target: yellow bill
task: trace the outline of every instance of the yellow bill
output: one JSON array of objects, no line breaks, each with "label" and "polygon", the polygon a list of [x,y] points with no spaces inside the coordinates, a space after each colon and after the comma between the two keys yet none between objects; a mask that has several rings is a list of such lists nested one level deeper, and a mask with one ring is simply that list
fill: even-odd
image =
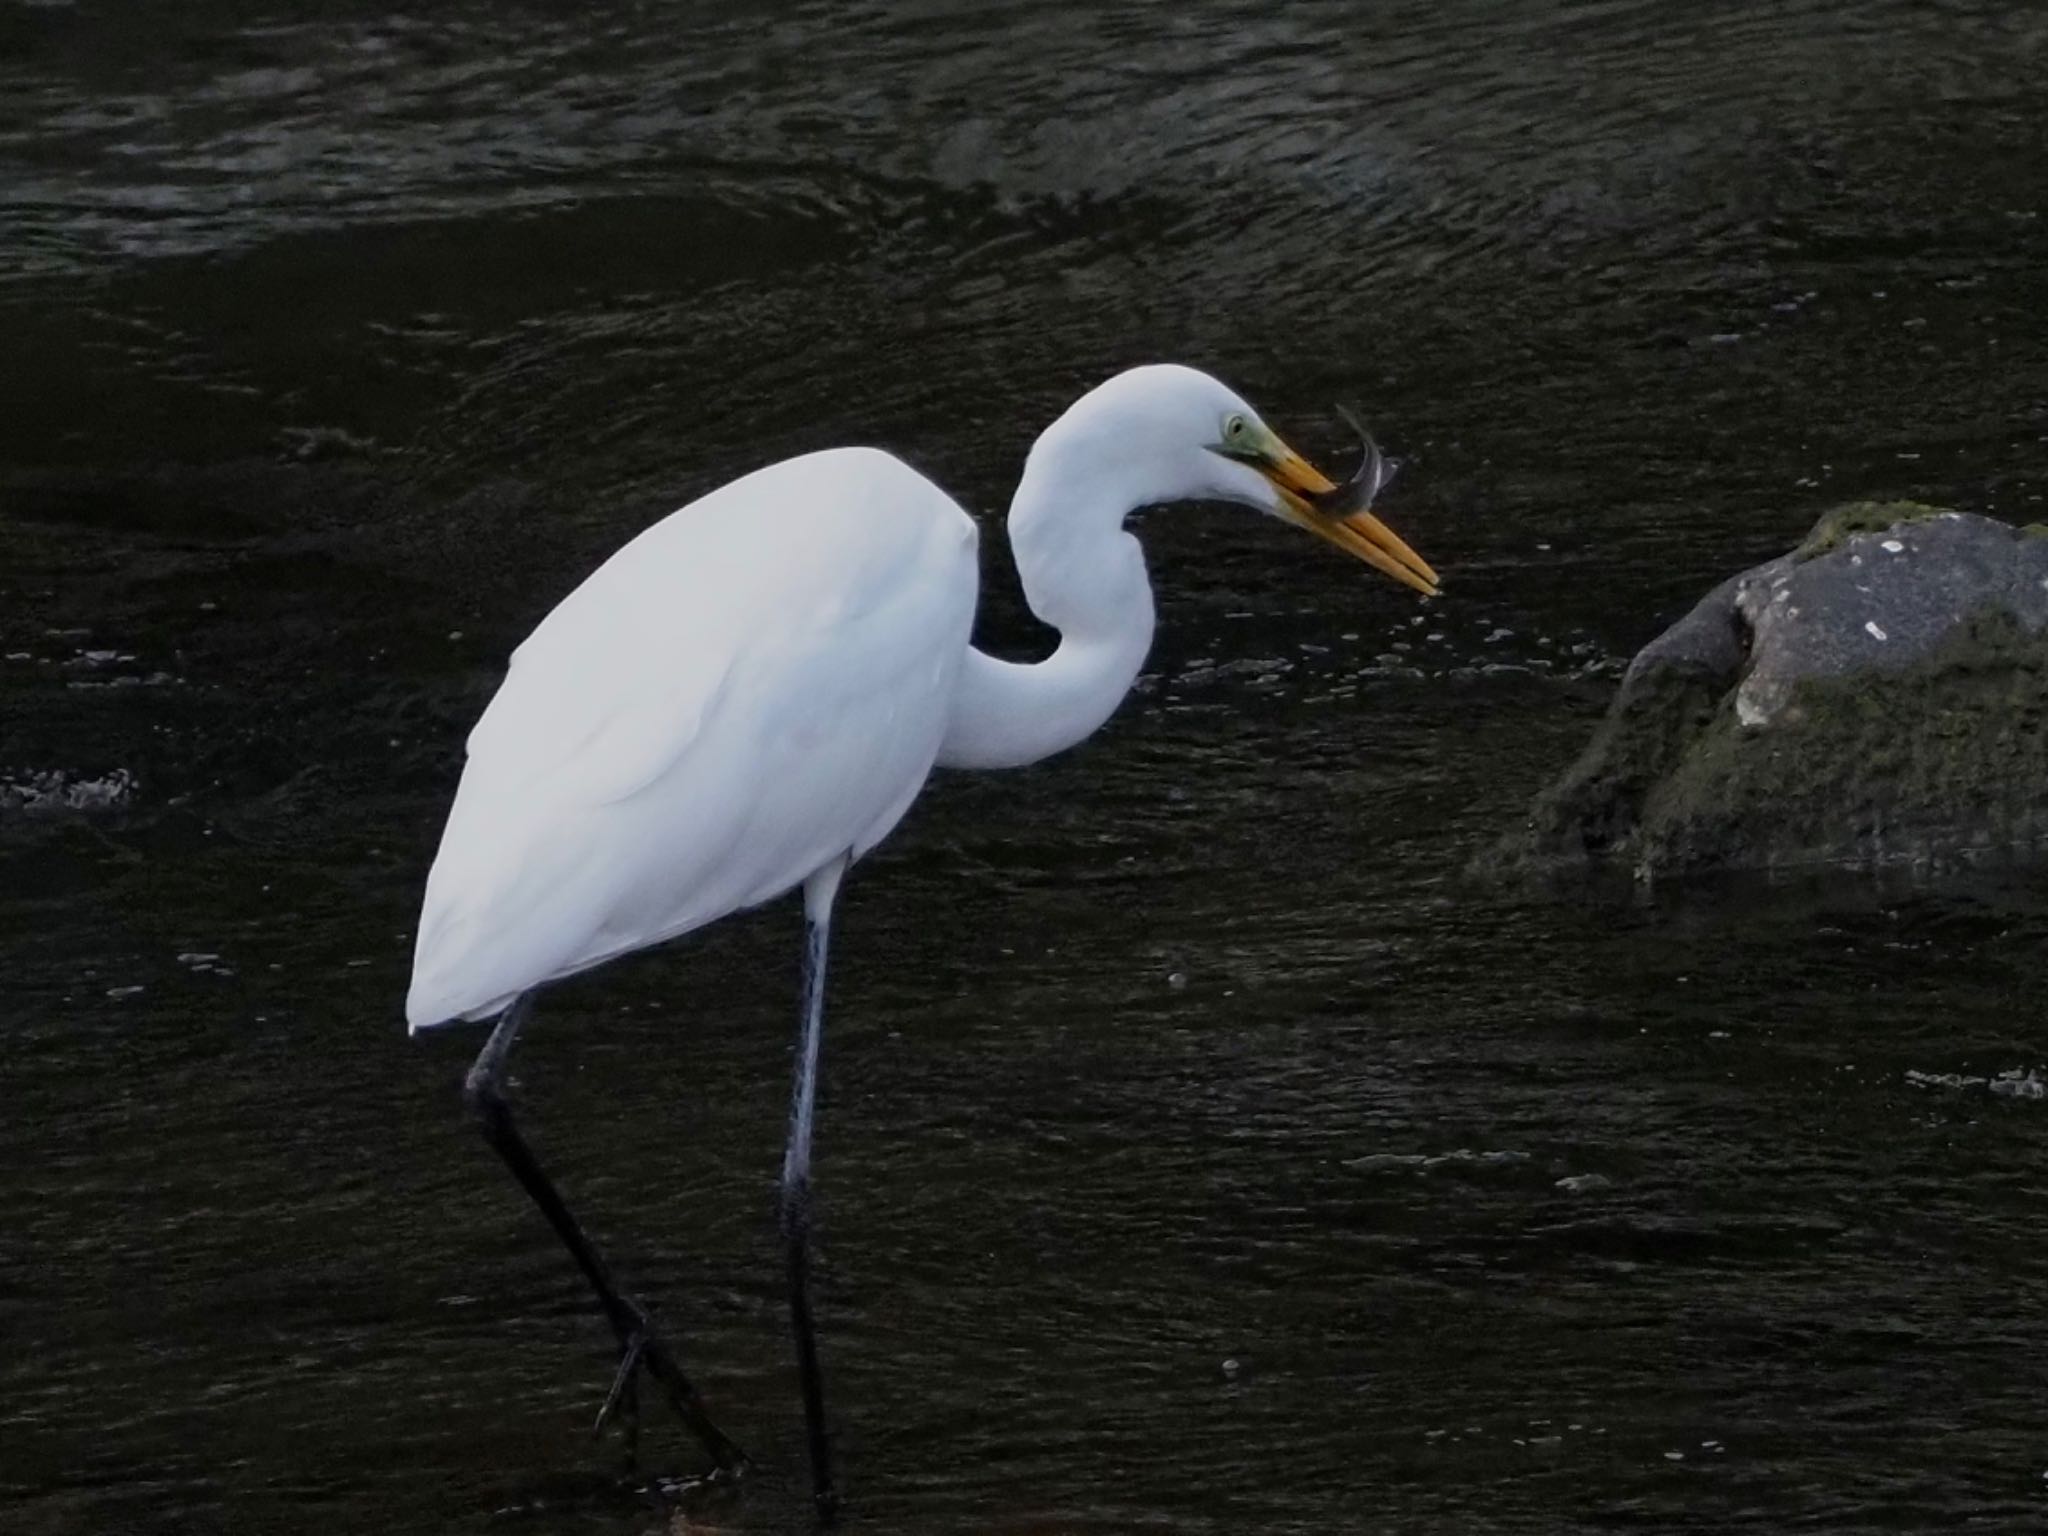
[{"label": "yellow bill", "polygon": [[1369,509],[1342,513],[1321,510],[1317,500],[1332,496],[1340,488],[1298,454],[1276,438],[1273,451],[1256,465],[1281,493],[1282,517],[1425,596],[1439,595],[1439,578],[1433,568]]}]

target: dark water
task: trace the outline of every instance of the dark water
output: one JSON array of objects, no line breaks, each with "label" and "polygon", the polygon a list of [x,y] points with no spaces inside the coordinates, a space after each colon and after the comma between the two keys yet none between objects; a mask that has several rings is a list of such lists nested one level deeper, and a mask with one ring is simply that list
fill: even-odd
[{"label": "dark water", "polygon": [[[0,39],[0,1528],[9,1531],[647,1531],[661,1525],[585,1431],[610,1374],[609,1340],[567,1262],[459,1114],[470,1032],[409,1043],[398,1019],[418,891],[468,728],[512,643],[598,558],[653,516],[759,461],[842,440],[889,443],[993,514],[1037,425],[1111,369],[1164,356],[1212,367],[1316,453],[1341,445],[1328,402],[1354,399],[1412,468],[1386,510],[1453,583],[1433,607],[1240,513],[1195,508],[1148,519],[1165,625],[1145,687],[1098,742],[1027,773],[947,779],[855,881],[844,911],[819,1142],[824,1344],[855,1530],[932,1533],[2038,1529],[2048,1509],[2048,1106],[2005,1075],[2042,1067],[2048,899],[2015,877],[1943,893],[1860,884],[1550,899],[1461,886],[1456,873],[1582,741],[1622,660],[1709,582],[1784,547],[1832,499],[1912,495],[2033,521],[2048,487],[2048,12],[2017,3],[985,4],[521,6],[3,4]],[[560,990],[516,1059],[533,1136],[764,1472],[676,1528],[800,1529],[802,1440],[771,1209],[795,999],[796,917],[777,907]],[[995,538],[984,638],[1016,653],[1037,645]],[[686,1474],[693,1450],[655,1415],[650,1463]]]}]

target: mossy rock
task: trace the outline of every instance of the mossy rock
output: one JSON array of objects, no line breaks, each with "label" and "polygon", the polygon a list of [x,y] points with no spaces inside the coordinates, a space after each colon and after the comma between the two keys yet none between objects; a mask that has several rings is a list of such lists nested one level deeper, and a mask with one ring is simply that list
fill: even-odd
[{"label": "mossy rock", "polygon": [[1987,855],[2033,857],[2048,849],[2048,540],[1997,521],[1913,503],[1858,503],[1831,511],[1793,552],[1726,581],[1635,658],[1605,719],[1578,761],[1533,804],[1526,824],[1482,861],[1489,871],[1621,868],[1642,880],[1701,870],[1944,862]]}]

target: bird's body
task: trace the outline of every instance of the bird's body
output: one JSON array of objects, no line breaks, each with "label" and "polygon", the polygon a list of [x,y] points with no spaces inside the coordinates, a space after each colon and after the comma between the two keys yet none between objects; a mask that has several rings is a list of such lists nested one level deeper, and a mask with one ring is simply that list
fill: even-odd
[{"label": "bird's body", "polygon": [[651,526],[612,556],[546,618],[514,654],[508,676],[468,739],[468,761],[427,887],[407,1012],[413,1028],[498,1014],[517,994],[783,894],[836,856],[863,854],[896,825],[926,780],[945,734],[974,615],[978,585],[975,523],[937,486],[886,452],[840,448],[777,463],[718,489]]},{"label": "bird's body", "polygon": [[782,1188],[791,1298],[818,1507],[834,1497],[807,1283],[810,1150],[831,910],[844,871],[900,821],[935,766],[1018,767],[1058,752],[1096,731],[1131,689],[1153,636],[1154,608],[1143,552],[1123,522],[1139,506],[1187,498],[1239,501],[1304,527],[1424,593],[1436,590],[1434,572],[1366,510],[1332,506],[1338,489],[1293,453],[1228,388],[1192,369],[1159,365],[1122,373],[1077,401],[1033,445],[1007,523],[1026,599],[1061,641],[1043,662],[1012,664],[970,646],[978,586],[976,525],[951,498],[896,458],[868,448],[810,454],[746,475],[670,515],[624,546],[551,612],[515,653],[506,680],[469,737],[467,762],[427,886],[406,1013],[414,1031],[462,1019],[498,1018],[465,1088],[482,1128],[586,1272],[620,1340],[623,1362],[607,1411],[649,1370],[724,1471],[745,1465],[740,1450],[716,1430],[639,1306],[623,1294],[514,1127],[502,1085],[506,1057],[539,987],[802,886],[807,922],[803,1019]]}]

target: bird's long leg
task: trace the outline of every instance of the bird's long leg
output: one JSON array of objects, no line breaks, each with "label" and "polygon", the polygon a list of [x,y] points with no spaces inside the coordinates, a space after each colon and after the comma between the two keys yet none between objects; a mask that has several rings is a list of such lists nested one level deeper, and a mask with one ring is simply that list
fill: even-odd
[{"label": "bird's long leg", "polygon": [[749,1464],[744,1452],[709,1420],[694,1386],[678,1366],[641,1305],[620,1290],[604,1260],[573,1215],[515,1127],[503,1086],[504,1066],[519,1029],[532,1010],[533,993],[522,994],[502,1013],[464,1082],[464,1100],[486,1138],[548,1220],[592,1286],[620,1342],[623,1362],[598,1423],[622,1403],[637,1419],[637,1397],[632,1377],[643,1367],[661,1384],[678,1415],[704,1446],[720,1473],[738,1473]]},{"label": "bird's long leg", "polygon": [[790,1120],[780,1187],[781,1220],[786,1249],[791,1317],[804,1402],[816,1510],[820,1520],[829,1522],[836,1514],[837,1496],[832,1476],[821,1377],[809,1295],[810,1163],[832,906],[849,860],[842,858],[812,876],[805,886],[806,923],[801,1027],[798,1038]]}]

